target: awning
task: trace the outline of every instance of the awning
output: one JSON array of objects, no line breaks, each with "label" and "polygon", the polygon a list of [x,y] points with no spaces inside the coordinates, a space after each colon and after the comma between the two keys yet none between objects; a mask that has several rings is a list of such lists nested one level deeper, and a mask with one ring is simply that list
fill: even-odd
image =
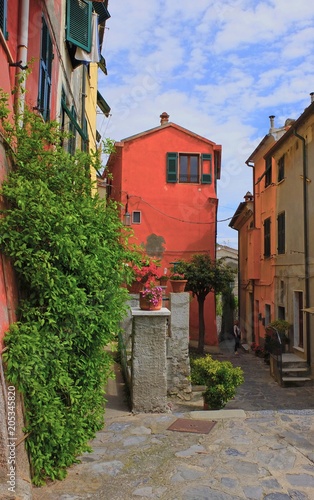
[{"label": "awning", "polygon": [[105,58],[101,55],[100,54],[100,59],[98,63],[98,67],[102,70],[105,75],[107,75],[107,71],[106,62]]},{"label": "awning", "polygon": [[97,92],[97,104],[102,112],[104,113],[106,117],[108,117],[111,109],[110,107],[102,96],[98,90]]},{"label": "awning", "polygon": [[314,307],[310,307],[308,308],[300,309],[304,312],[306,312],[310,314],[314,314]]}]

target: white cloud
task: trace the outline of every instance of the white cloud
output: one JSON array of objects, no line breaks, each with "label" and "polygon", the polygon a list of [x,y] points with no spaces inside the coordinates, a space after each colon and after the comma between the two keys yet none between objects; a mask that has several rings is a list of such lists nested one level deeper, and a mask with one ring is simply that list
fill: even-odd
[{"label": "white cloud", "polygon": [[[153,2],[139,0],[126,4],[121,0],[108,1],[111,18],[107,21],[103,50],[108,69],[108,77],[100,77],[99,87],[112,110],[110,119],[100,119],[99,128],[102,135],[118,140],[159,125],[159,115],[164,111],[168,112],[172,121],[223,146],[222,176],[218,183],[219,219],[231,218],[246,192],[252,189],[252,171],[244,162],[269,130],[269,114],[276,115],[276,126],[282,126],[286,118],[297,118],[310,103],[309,93],[314,90],[314,4],[304,0],[287,4],[287,0],[226,0],[222,2],[207,0],[172,2],[167,1]],[[218,241],[237,241],[237,235],[226,223],[218,223]]]}]

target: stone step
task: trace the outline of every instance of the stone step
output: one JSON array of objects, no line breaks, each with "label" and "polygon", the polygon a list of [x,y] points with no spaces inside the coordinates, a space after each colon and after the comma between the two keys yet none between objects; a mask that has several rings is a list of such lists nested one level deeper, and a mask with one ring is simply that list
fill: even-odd
[{"label": "stone step", "polygon": [[283,366],[282,368],[282,372],[288,373],[289,372],[300,372],[307,373],[309,372],[309,368],[307,367],[287,367]]},{"label": "stone step", "polygon": [[311,381],[311,378],[309,377],[299,377],[287,376],[283,376],[282,379],[282,384],[287,385],[285,384],[299,385],[297,384],[303,385]]}]

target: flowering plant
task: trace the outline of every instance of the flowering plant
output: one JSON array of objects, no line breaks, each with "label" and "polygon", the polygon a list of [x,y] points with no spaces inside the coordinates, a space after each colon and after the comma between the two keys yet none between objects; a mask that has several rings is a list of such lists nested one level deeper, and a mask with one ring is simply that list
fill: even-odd
[{"label": "flowering plant", "polygon": [[148,301],[154,305],[154,306],[158,304],[163,295],[163,291],[162,287],[158,286],[155,280],[151,279],[152,280],[147,281],[144,290],[140,292],[142,296],[143,297],[147,298]]},{"label": "flowering plant", "polygon": [[149,278],[159,278],[160,274],[160,272],[158,269],[157,265],[153,262],[148,262],[144,263],[143,262],[143,266],[139,266],[135,265],[132,266],[132,270],[134,275],[134,280],[138,282],[145,283],[146,283]]}]

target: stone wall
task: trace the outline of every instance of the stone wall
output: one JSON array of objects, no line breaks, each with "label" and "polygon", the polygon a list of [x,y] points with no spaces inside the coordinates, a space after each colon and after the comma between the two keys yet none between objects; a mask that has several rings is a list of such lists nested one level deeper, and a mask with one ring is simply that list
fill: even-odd
[{"label": "stone wall", "polygon": [[189,318],[190,296],[188,293],[170,293],[170,308],[171,312],[170,323],[170,334],[167,340],[167,390],[169,395],[176,395],[185,399],[190,399],[191,393],[192,392],[190,378],[189,340]]},{"label": "stone wall", "polygon": [[120,336],[121,358],[122,369],[131,397],[134,411],[165,411],[165,396],[174,394],[182,399],[189,399],[192,392],[190,378],[189,341],[189,293],[170,293],[169,297],[164,297],[164,303],[169,305],[170,312],[166,307],[160,311],[150,312],[140,311],[138,304],[138,294],[130,294],[129,305],[130,309],[122,325],[122,331]]}]

